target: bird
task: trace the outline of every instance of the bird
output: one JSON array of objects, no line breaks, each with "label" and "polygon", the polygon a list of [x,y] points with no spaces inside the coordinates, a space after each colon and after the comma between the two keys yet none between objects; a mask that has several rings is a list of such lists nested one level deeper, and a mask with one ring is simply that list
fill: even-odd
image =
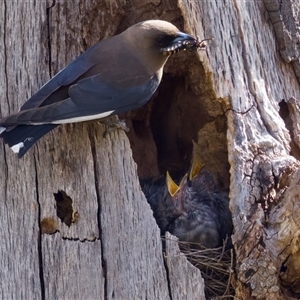
[{"label": "bird", "polygon": [[0,135],[8,145],[20,158],[43,136],[61,124],[79,122],[99,119],[140,108],[147,103],[158,87],[162,78],[163,68],[170,55],[182,50],[196,51],[203,48],[203,44],[199,40],[186,33],[182,32],[175,26],[167,21],[157,20],[148,20],[136,24],[119,34],[101,41],[90,48],[52,78],[28,100],[24,104],[19,111],[0,120]]},{"label": "bird", "polygon": [[[197,159],[193,159],[192,165],[189,170],[183,177],[178,185],[174,182],[169,173],[156,179],[148,179],[140,180],[142,189],[153,211],[153,214],[160,229],[163,236],[167,231],[176,236],[181,241],[198,244],[206,248],[216,248],[222,246],[227,237],[229,238],[232,232],[232,220],[231,213],[229,209],[229,201],[227,193],[219,191],[214,179],[213,174],[206,169]],[[230,247],[230,241],[226,244]]]},{"label": "bird", "polygon": [[171,196],[166,185],[166,176],[161,176],[157,178],[152,178],[140,179],[140,185],[145,196],[153,212],[153,215],[159,228],[160,228],[161,235],[164,235],[168,228],[169,224],[174,222],[175,219],[179,217],[178,210],[174,201],[173,201]]},{"label": "bird", "polygon": [[190,171],[183,177],[177,190],[169,192],[173,200],[180,211],[178,212],[179,216],[167,226],[167,230],[172,234],[178,237],[180,241],[184,241],[192,243],[198,243],[207,248],[213,248],[220,247],[227,239],[227,246],[230,247],[230,238],[232,231],[232,217],[229,208],[229,199],[227,193],[219,190],[214,180],[213,174],[206,169],[197,159],[194,158]]}]

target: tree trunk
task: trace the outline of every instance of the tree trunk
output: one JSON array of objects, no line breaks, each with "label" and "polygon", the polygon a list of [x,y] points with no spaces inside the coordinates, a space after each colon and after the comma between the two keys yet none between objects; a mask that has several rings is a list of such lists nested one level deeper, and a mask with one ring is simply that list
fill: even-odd
[{"label": "tree trunk", "polygon": [[60,126],[43,138],[20,161],[2,142],[0,147],[1,165],[0,186],[3,202],[0,217],[2,224],[0,256],[0,282],[3,299],[204,299],[204,284],[199,270],[192,266],[180,252],[177,244],[170,235],[163,250],[159,231],[149,206],[140,188],[138,178],[164,174],[166,170],[181,175],[188,170],[192,156],[196,154],[215,176],[221,189],[228,189],[234,225],[233,241],[235,256],[233,288],[237,299],[284,299],[295,297],[300,293],[299,266],[299,171],[300,145],[297,122],[300,118],[299,57],[299,31],[300,7],[297,1],[197,1],[179,0],[127,1],[123,0],[30,1],[14,1],[1,1],[0,44],[1,94],[0,112],[3,117],[15,111],[50,78],[90,46],[102,39],[120,32],[133,24],[146,19],[166,19],[183,30],[201,39],[213,37],[206,52],[175,54],[167,63],[163,80],[156,94],[146,107],[123,116],[131,130],[127,135],[119,130],[104,136],[105,126],[96,122]]}]

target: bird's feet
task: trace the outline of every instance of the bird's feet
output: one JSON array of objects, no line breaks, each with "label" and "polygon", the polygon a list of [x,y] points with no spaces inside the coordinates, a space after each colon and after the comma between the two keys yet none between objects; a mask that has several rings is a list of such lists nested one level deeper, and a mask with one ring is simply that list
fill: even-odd
[{"label": "bird's feet", "polygon": [[103,135],[104,138],[106,138],[108,134],[117,129],[121,129],[125,131],[125,132],[129,132],[129,128],[126,125],[126,124],[125,120],[121,120],[117,117],[119,116],[113,116],[111,117],[101,121],[98,123],[104,124],[106,127],[106,129]]}]

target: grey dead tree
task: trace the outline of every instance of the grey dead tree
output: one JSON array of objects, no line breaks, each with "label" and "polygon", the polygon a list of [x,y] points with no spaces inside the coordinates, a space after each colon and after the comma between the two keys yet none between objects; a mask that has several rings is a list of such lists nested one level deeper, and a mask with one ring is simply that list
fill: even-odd
[{"label": "grey dead tree", "polygon": [[300,116],[299,59],[299,4],[295,1],[191,1],[187,0],[141,1],[104,0],[48,1],[16,1],[3,0],[0,4],[0,51],[1,89],[0,114],[5,116],[19,108],[36,90],[80,53],[99,40],[115,34],[140,21],[147,19],[165,19],[200,39],[213,37],[206,51],[196,53],[180,53],[168,60],[163,81],[153,100],[142,110],[125,115],[130,131],[128,135],[119,130],[104,137],[105,126],[94,122],[59,127],[45,137],[20,161],[2,143],[0,147],[1,166],[0,187],[2,198],[0,214],[1,225],[0,272],[1,298],[8,299],[204,299],[203,282],[199,270],[191,265],[180,252],[175,242],[168,241],[164,255],[158,228],[138,183],[138,175],[143,177],[161,174],[167,170],[185,172],[194,152],[217,177],[221,188],[228,188],[234,224],[233,242],[235,254],[233,284],[236,299],[280,299],[295,298],[300,289],[299,276],[299,157],[298,121]]}]

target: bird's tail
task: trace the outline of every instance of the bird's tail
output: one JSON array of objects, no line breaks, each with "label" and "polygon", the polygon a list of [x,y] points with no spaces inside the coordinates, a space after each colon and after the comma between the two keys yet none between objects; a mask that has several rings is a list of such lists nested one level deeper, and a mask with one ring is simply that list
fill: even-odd
[{"label": "bird's tail", "polygon": [[5,143],[9,145],[13,152],[18,154],[18,158],[22,158],[25,154],[40,138],[53,129],[59,125],[49,124],[44,124],[42,125],[18,125],[14,127],[5,127],[5,125],[0,125],[0,137],[3,138]]}]

